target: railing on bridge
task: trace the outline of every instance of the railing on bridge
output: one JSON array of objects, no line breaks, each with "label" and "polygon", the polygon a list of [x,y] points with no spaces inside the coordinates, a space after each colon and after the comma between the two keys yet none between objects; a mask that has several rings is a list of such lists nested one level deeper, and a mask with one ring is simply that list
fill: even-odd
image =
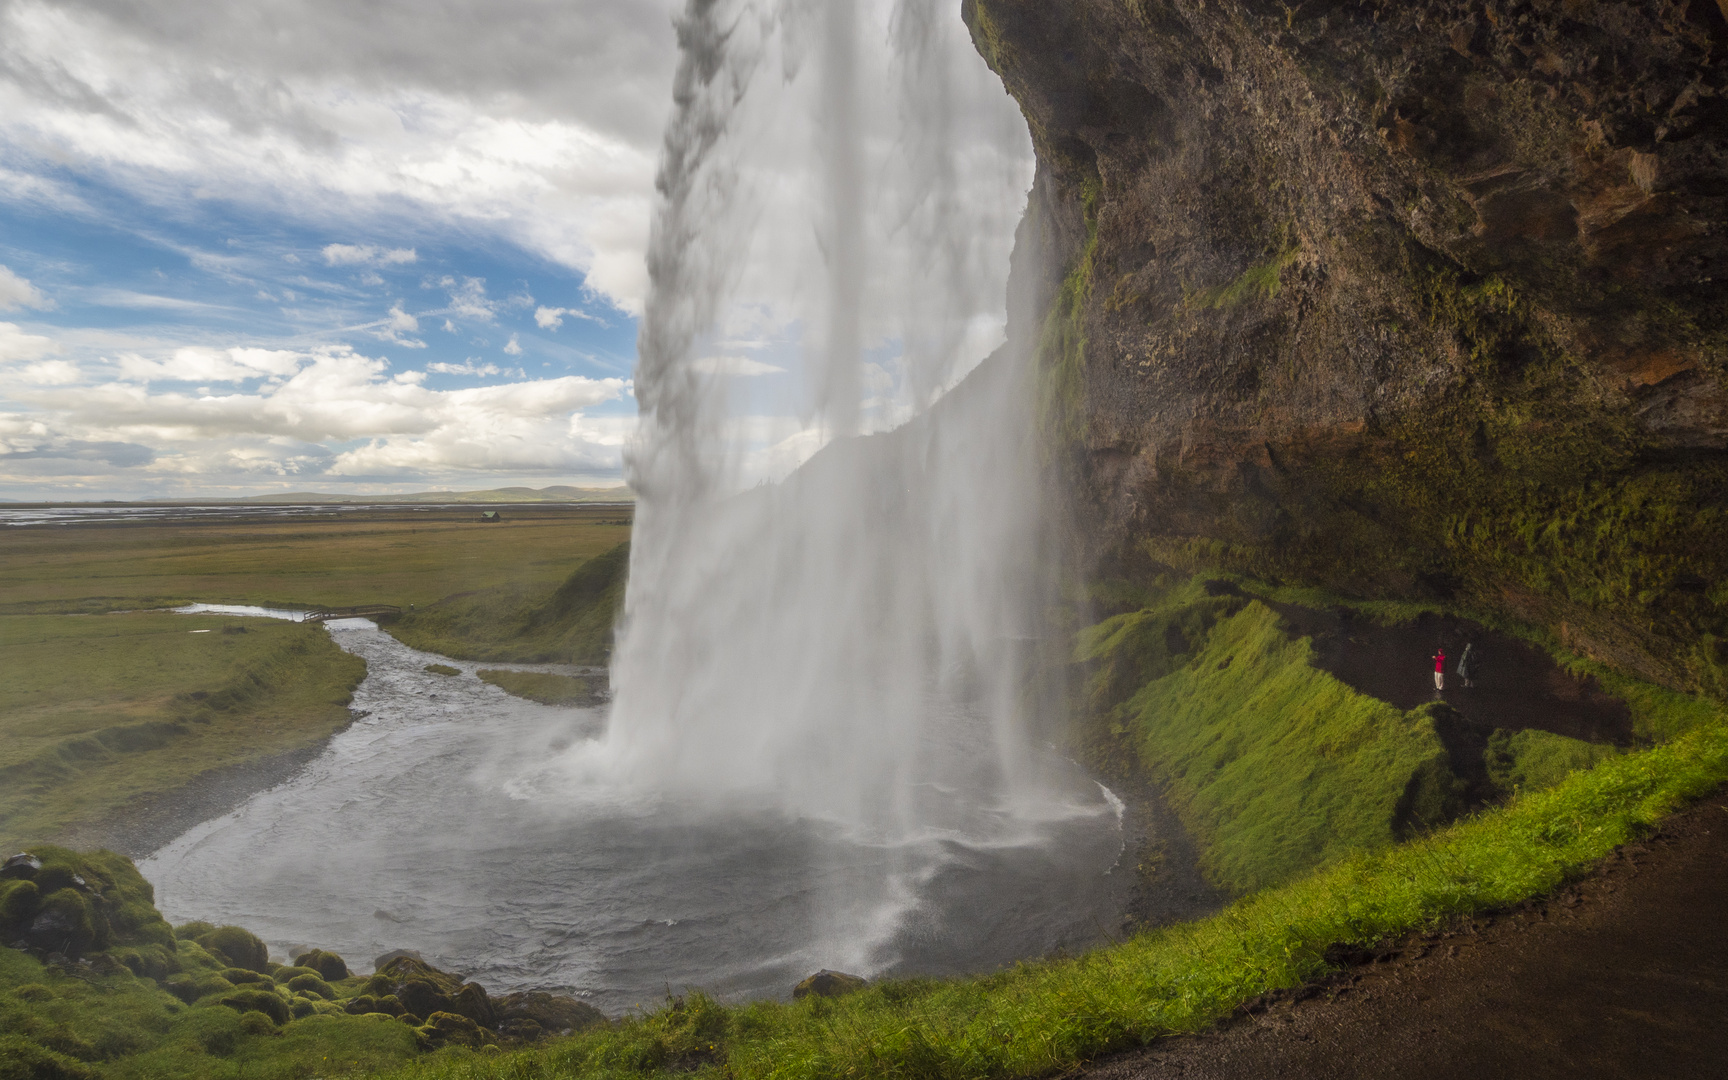
[{"label": "railing on bridge", "polygon": [[323,622],[331,619],[352,618],[362,618],[387,619],[399,617],[402,610],[399,606],[389,605],[362,605],[353,607],[329,608],[320,608],[305,612],[300,621],[307,622]]}]

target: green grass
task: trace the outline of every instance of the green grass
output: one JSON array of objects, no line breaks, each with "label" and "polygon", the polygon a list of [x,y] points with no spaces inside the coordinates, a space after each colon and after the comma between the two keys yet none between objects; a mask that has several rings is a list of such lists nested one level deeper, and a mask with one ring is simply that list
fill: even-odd
[{"label": "green grass", "polygon": [[480,523],[477,510],[419,512],[411,509],[333,514],[329,518],[115,527],[99,526],[12,528],[0,533],[0,612],[96,611],[168,605],[189,601],[295,606],[427,605],[454,593],[510,585],[550,591],[582,562],[612,548],[630,535],[616,508],[525,507],[500,524]]},{"label": "green grass", "polygon": [[386,629],[413,648],[462,659],[532,663],[553,662],[603,666],[610,655],[613,627],[621,607],[629,560],[628,543],[619,544],[581,564],[555,587],[518,584],[452,595],[437,603],[406,613]]},{"label": "green grass", "polygon": [[53,841],[111,817],[139,798],[171,794],[208,770],[250,762],[316,744],[350,721],[347,703],[365,671],[364,662],[338,649],[322,627],[267,620],[136,612],[104,615],[0,615],[0,808],[0,845]]},{"label": "green grass", "polygon": [[481,680],[497,686],[513,695],[548,705],[585,705],[594,703],[598,694],[597,679],[544,673],[503,670],[481,670],[476,673]]},{"label": "green grass", "polygon": [[[1215,883],[1238,894],[1261,888],[1346,855],[1395,843],[1401,825],[1414,818],[1433,820],[1445,817],[1450,775],[1443,746],[1426,711],[1406,712],[1358,692],[1312,664],[1310,643],[1281,630],[1277,614],[1260,602],[1207,596],[1190,586],[1163,606],[1111,618],[1083,634],[1077,658],[1101,666],[1093,690],[1095,708],[1150,676],[1109,712],[1110,734],[1137,750],[1143,769],[1164,783],[1168,801],[1200,846],[1202,871]],[[1125,679],[1116,662],[1122,652],[1132,672]]]}]

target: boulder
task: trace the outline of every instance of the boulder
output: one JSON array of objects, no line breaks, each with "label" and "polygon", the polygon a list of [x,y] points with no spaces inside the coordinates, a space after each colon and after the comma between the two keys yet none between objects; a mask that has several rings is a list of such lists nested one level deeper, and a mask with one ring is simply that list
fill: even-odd
[{"label": "boulder", "polygon": [[855,975],[824,969],[797,984],[791,993],[795,1001],[811,995],[827,998],[834,998],[863,989],[868,985],[867,980]]},{"label": "boulder", "polygon": [[226,961],[227,965],[262,973],[268,973],[268,950],[262,941],[250,932],[238,926],[223,926],[198,936],[195,940],[203,948]]},{"label": "boulder", "polygon": [[497,1027],[498,1020],[493,1006],[485,990],[477,983],[469,982],[462,985],[452,999],[451,1011],[466,1016],[482,1027],[489,1029]]},{"label": "boulder", "polygon": [[219,999],[221,1004],[242,1013],[251,1012],[261,1013],[279,1025],[287,1023],[291,1017],[290,1003],[277,994],[266,990],[240,989]]},{"label": "boulder", "polygon": [[26,852],[16,854],[8,858],[0,869],[0,879],[33,879],[42,866],[41,860],[32,854]]},{"label": "boulder", "polygon": [[494,1041],[491,1036],[472,1020],[458,1014],[440,1011],[433,1013],[417,1031],[421,1038],[430,1046],[460,1045],[475,1048]]},{"label": "boulder", "polygon": [[293,965],[311,969],[327,982],[338,982],[350,977],[350,971],[341,956],[318,948],[293,958]]},{"label": "boulder", "polygon": [[[606,1017],[593,1006],[570,997],[539,991],[514,992],[494,1001],[499,1030],[524,1038],[538,1038],[540,1033],[559,1034],[569,1031],[578,1031],[605,1023]],[[531,1023],[536,1030],[533,1035],[526,1034]]]}]

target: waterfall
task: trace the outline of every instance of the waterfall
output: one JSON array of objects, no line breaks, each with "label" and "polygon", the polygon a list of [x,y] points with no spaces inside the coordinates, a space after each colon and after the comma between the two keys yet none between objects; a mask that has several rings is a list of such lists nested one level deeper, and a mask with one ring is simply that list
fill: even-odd
[{"label": "waterfall", "polygon": [[[973,49],[954,4],[945,0],[690,0],[677,26],[681,54],[661,165],[636,379],[641,425],[626,453],[626,474],[638,497],[628,591],[613,664],[614,703],[606,739],[588,750],[593,767],[697,798],[738,797],[890,839],[932,828],[929,791],[950,792],[1009,816],[1037,799],[1024,692],[1026,646],[1050,597],[1027,350],[1001,344],[1009,243],[1031,179],[1030,145],[1020,114]],[[784,478],[775,469],[822,447]]]}]

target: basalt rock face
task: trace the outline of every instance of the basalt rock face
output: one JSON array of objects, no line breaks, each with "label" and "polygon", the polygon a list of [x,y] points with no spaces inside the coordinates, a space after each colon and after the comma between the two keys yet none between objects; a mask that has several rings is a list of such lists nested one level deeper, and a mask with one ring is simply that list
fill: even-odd
[{"label": "basalt rock face", "polygon": [[1713,0],[1305,0],[966,0],[962,8],[978,48],[1023,106],[1040,161],[1016,269],[1021,309],[1010,324],[1039,335],[1042,421],[1076,492],[1079,545],[1100,575],[1139,565],[1220,566],[1365,596],[1434,597],[1546,625],[1576,650],[1668,684],[1728,693],[1728,62],[1728,12]]}]

